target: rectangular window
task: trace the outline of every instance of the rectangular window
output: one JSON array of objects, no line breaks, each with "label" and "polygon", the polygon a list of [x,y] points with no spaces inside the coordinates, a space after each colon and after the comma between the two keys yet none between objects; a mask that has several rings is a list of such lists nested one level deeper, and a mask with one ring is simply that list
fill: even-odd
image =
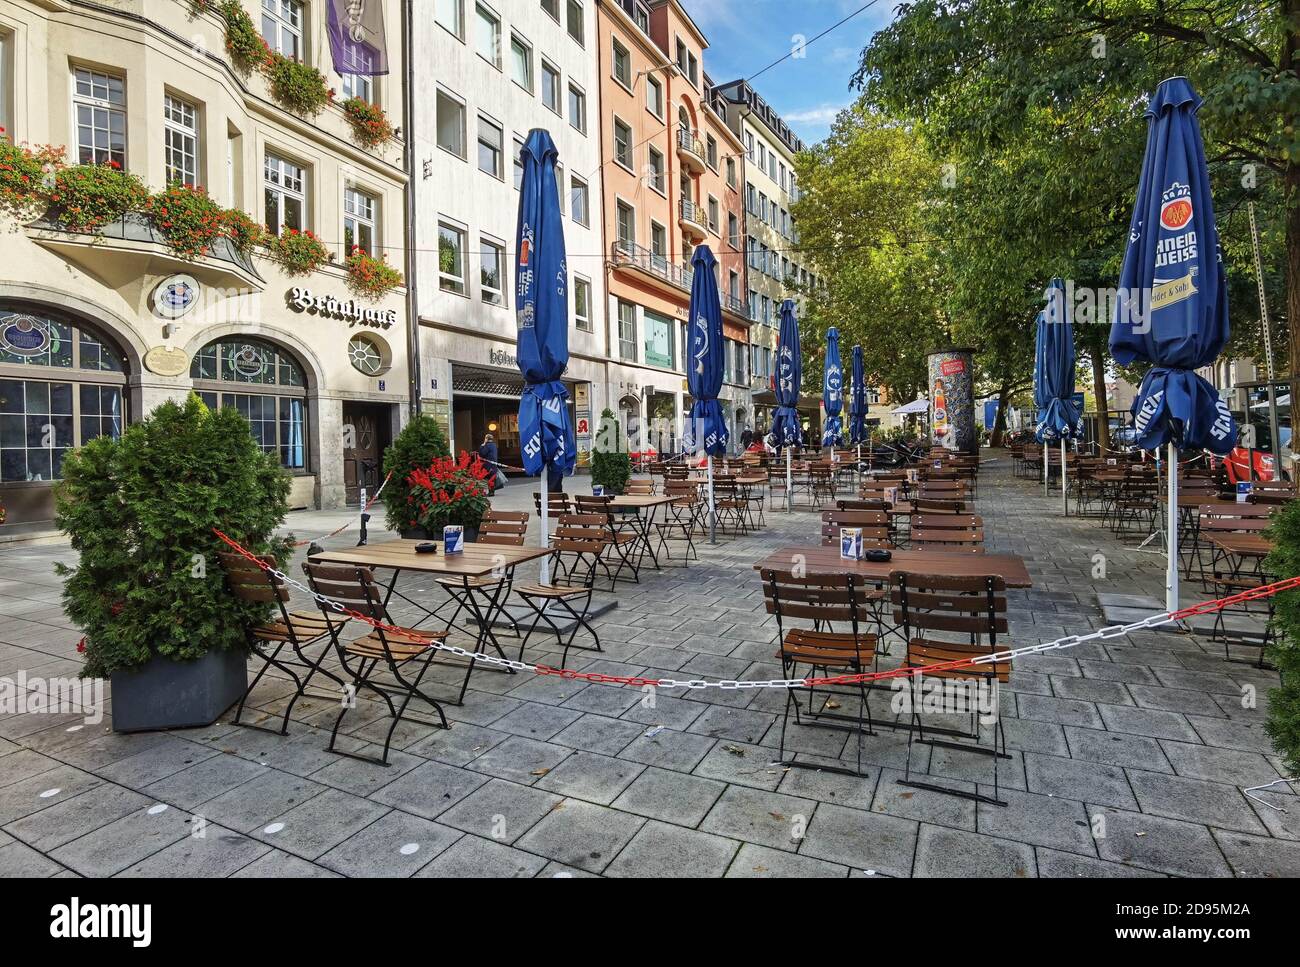
[{"label": "rectangular window", "polygon": [[584,277],[575,275],[572,280],[572,286],[574,293],[574,315],[575,325],[577,329],[588,332],[593,331],[591,312],[591,282]]},{"label": "rectangular window", "polygon": [[126,166],[126,108],[124,78],[77,67],[74,72],[75,87],[73,107],[77,141],[77,161],[82,164],[97,164],[114,163],[121,167]]},{"label": "rectangular window", "polygon": [[268,152],[265,157],[264,172],[264,198],[265,226],[273,234],[278,235],[286,229],[301,231],[305,228],[306,188],[306,173],[304,168]]},{"label": "rectangular window", "polygon": [[656,117],[663,121],[664,113],[664,99],[662,83],[654,76],[646,75],[647,109]]},{"label": "rectangular window", "polygon": [[562,114],[561,91],[561,80],[560,71],[543,59],[541,63],[541,92],[544,105],[557,114]]},{"label": "rectangular window", "polygon": [[502,244],[481,237],[481,265],[480,274],[481,298],[486,303],[494,305],[505,305],[503,281],[505,277],[505,250]]},{"label": "rectangular window", "polygon": [[632,131],[629,125],[615,117],[613,126],[614,148],[614,157],[616,162],[629,170],[634,168]]},{"label": "rectangular window", "polygon": [[728,241],[730,246],[734,249],[739,249],[740,244],[739,237],[739,220],[737,216],[734,212],[728,212]]},{"label": "rectangular window", "polygon": [[632,87],[632,69],[629,51],[619,43],[616,38],[612,42],[613,48],[612,70],[614,79],[630,91]]},{"label": "rectangular window", "polygon": [[618,242],[634,245],[636,240],[635,223],[635,216],[633,208],[620,200],[617,204],[616,226]]},{"label": "rectangular window", "polygon": [[571,83],[568,88],[569,110],[569,121],[572,127],[585,134],[587,129],[586,95],[582,90]]},{"label": "rectangular window", "polygon": [[569,35],[580,45],[585,45],[585,28],[583,4],[577,0],[568,0],[567,7],[566,28]]},{"label": "rectangular window", "polygon": [[533,82],[532,47],[516,35],[512,34],[511,43],[511,74],[513,81],[531,93],[533,90]]},{"label": "rectangular window", "polygon": [[663,154],[652,145],[648,149],[647,180],[651,187],[662,194],[665,190],[664,181],[665,167]]},{"label": "rectangular window", "polygon": [[359,248],[372,256],[376,255],[376,202],[373,197],[357,189],[349,187],[344,191],[344,216],[343,225],[345,257],[351,254],[354,248]]},{"label": "rectangular window", "polygon": [[194,105],[166,93],[164,100],[165,171],[168,183],[178,183],[192,187],[198,185],[198,112]]},{"label": "rectangular window", "polygon": [[557,163],[555,167],[555,173],[558,207],[561,215],[565,214],[566,208],[564,170],[563,166]]},{"label": "rectangular window", "polygon": [[261,22],[262,36],[271,50],[296,61],[303,60],[303,4],[297,0],[262,0],[262,17]]},{"label": "rectangular window", "polygon": [[643,312],[644,336],[644,363],[671,369],[674,365],[675,334],[677,326],[673,320],[648,310]]},{"label": "rectangular window", "polygon": [[737,172],[735,159],[732,157],[726,157],[726,180],[729,187],[733,188],[737,188]]},{"label": "rectangular window", "polygon": [[664,226],[656,222],[651,222],[651,253],[657,268],[666,268],[667,248],[667,234]]},{"label": "rectangular window", "polygon": [[498,179],[503,178],[503,129],[498,125],[481,115],[478,119],[478,168]]},{"label": "rectangular window", "polygon": [[440,89],[436,96],[436,106],[437,116],[436,121],[438,146],[462,159],[466,158],[466,113],[464,104]]},{"label": "rectangular window", "polygon": [[618,329],[620,353],[620,359],[627,361],[636,361],[636,335],[635,308],[633,304],[620,300],[617,305],[618,311]]},{"label": "rectangular window", "polygon": [[739,302],[740,298],[740,276],[738,272],[734,270],[729,270],[728,294],[733,301]]},{"label": "rectangular window", "polygon": [[523,169],[522,154],[525,142],[519,135],[514,135],[513,176],[514,188],[519,191],[522,185]]},{"label": "rectangular window", "polygon": [[435,0],[435,18],[438,23],[457,38],[464,40],[464,0]]},{"label": "rectangular window", "polygon": [[557,23],[560,21],[560,0],[541,0],[541,5],[545,12],[549,14]]},{"label": "rectangular window", "polygon": [[716,198],[710,196],[707,200],[707,206],[708,228],[715,233],[719,232],[720,218],[720,211],[719,204]]},{"label": "rectangular window", "polygon": [[570,200],[572,216],[575,221],[584,226],[589,226],[588,186],[584,181],[576,176],[570,176]]},{"label": "rectangular window", "polygon": [[710,168],[716,171],[718,166],[718,147],[716,139],[711,135],[706,135],[706,160]]},{"label": "rectangular window", "polygon": [[481,57],[500,70],[501,64],[501,21],[495,13],[481,4],[476,4],[475,48]]},{"label": "rectangular window", "polygon": [[462,295],[466,294],[466,268],[465,259],[466,239],[465,232],[456,226],[440,222],[438,244],[440,289]]}]

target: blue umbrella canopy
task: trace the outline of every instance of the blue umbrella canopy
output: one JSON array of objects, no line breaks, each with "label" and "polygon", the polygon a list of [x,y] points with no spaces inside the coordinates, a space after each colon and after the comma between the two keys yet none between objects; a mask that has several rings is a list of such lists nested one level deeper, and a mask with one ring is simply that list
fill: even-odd
[{"label": "blue umbrella canopy", "polygon": [[1075,435],[1081,418],[1080,408],[1074,399],[1075,389],[1075,354],[1072,325],[1062,280],[1054,277],[1047,290],[1047,304],[1037,317],[1035,383],[1035,403],[1040,408],[1036,436],[1039,441],[1069,439]]},{"label": "blue umbrella canopy", "polygon": [[823,430],[822,445],[832,447],[842,445],[842,420],[840,415],[843,407],[843,374],[839,346],[839,336],[836,328],[832,327],[827,330],[824,365],[823,388],[823,405],[827,416]]},{"label": "blue umbrella canopy", "polygon": [[774,416],[771,433],[777,446],[797,445],[801,437],[797,408],[801,382],[801,354],[798,328],[793,300],[786,299],[781,306],[777,353],[777,364],[774,394],[778,405]]},{"label": "blue umbrella canopy", "polygon": [[548,479],[572,474],[576,458],[575,434],[568,415],[568,391],[560,380],[568,364],[567,265],[555,169],[558,153],[547,130],[533,129],[521,151],[523,169],[517,228],[517,358],[526,386],[520,401],[519,420],[524,469],[532,477],[549,467]]},{"label": "blue umbrella canopy", "polygon": [[1143,358],[1153,363],[1133,404],[1137,446],[1151,450],[1170,442],[1182,449],[1208,449],[1223,456],[1236,444],[1236,426],[1230,412],[1211,384],[1193,371],[1213,363],[1229,338],[1226,279],[1213,211],[1209,179],[1197,115],[1201,101],[1185,77],[1163,80],[1147,107],[1148,139],[1120,278],[1118,303],[1109,339],[1110,352],[1121,366]]},{"label": "blue umbrella canopy", "polygon": [[852,379],[850,395],[850,442],[854,444],[867,442],[866,419],[868,407],[866,396],[863,355],[862,347],[858,345],[852,349]]},{"label": "blue umbrella canopy", "polygon": [[690,333],[687,377],[688,389],[694,400],[683,444],[686,450],[694,450],[697,446],[715,457],[725,453],[729,435],[718,399],[723,377],[724,355],[721,308],[715,272],[717,261],[709,246],[702,245],[695,249],[692,259],[693,276],[689,311]]}]

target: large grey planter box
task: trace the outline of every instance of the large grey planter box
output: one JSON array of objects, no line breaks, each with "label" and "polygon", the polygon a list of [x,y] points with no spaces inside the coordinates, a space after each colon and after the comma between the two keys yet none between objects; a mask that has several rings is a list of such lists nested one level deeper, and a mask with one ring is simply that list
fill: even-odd
[{"label": "large grey planter box", "polygon": [[247,656],[239,651],[211,652],[198,660],[183,662],[156,655],[138,669],[114,673],[111,677],[113,731],[124,732],[207,726],[211,724],[240,699],[247,686]]}]

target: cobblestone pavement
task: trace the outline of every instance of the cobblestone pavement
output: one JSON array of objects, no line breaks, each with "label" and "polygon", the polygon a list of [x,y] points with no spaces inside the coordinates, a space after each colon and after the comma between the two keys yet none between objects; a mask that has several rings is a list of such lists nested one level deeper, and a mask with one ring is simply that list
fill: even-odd
[{"label": "cobblestone pavement", "polygon": [[[866,779],[774,765],[784,692],[717,690],[658,695],[649,709],[640,690],[479,670],[462,707],[448,707],[449,732],[414,721],[400,724],[388,769],[325,752],[338,701],[311,697],[297,704],[288,738],[233,726],[229,714],[211,728],[122,736],[79,715],[0,714],[0,875],[761,876],[1300,876],[1300,808],[1285,786],[1263,796],[1285,811],[1252,802],[1241,791],[1282,775],[1262,726],[1274,673],[1224,661],[1222,647],[1190,635],[1154,632],[1020,660],[999,699],[1011,753],[999,771],[1006,808],[899,786],[908,748],[906,732],[881,729],[861,742]],[[700,548],[702,561],[649,574],[617,595],[617,608],[597,621],[605,653],[572,652],[569,666],[623,676],[778,678],[774,635],[751,564],[777,546],[816,541],[818,517],[770,512],[764,532]],[[1024,556],[1035,586],[1010,593],[1011,642],[1034,643],[1103,625],[1097,592],[1162,595],[1163,559],[1116,540],[1094,520],[1061,519],[1058,500],[1013,475],[1003,456],[983,471],[978,502],[991,548]],[[52,562],[75,560],[66,545],[0,550],[0,676],[75,676],[77,633],[62,616]],[[912,767],[986,792],[988,759],[917,744]],[[363,699],[343,721],[342,748],[374,753],[388,726],[384,709]],[[846,733],[792,727],[788,744],[802,760],[855,755]],[[293,514],[289,524],[299,536],[327,531],[346,518],[325,512]],[[269,722],[284,707],[286,684],[269,680],[254,697]],[[464,670],[446,663],[430,673],[437,697],[453,699]],[[530,506],[531,485],[519,481],[501,493],[500,507]],[[401,591],[427,598],[436,593],[427,578],[403,581]],[[529,660],[558,664],[558,652],[529,645]],[[1092,578],[1101,553],[1107,575]],[[351,530],[330,544],[353,544]]]}]

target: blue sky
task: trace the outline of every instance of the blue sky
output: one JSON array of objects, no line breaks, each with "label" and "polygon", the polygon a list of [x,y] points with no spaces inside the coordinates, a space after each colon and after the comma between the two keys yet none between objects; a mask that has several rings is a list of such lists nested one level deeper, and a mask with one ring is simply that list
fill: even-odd
[{"label": "blue sky", "polygon": [[[752,75],[792,49],[796,34],[811,39],[864,4],[867,0],[682,0],[684,6],[711,42],[705,56],[707,70],[716,83]],[[807,48],[802,59],[790,58],[755,79],[753,84],[805,141],[811,143],[826,137],[836,113],[855,99],[848,86],[862,51],[874,32],[890,22],[898,0],[877,0],[873,6]]]}]

